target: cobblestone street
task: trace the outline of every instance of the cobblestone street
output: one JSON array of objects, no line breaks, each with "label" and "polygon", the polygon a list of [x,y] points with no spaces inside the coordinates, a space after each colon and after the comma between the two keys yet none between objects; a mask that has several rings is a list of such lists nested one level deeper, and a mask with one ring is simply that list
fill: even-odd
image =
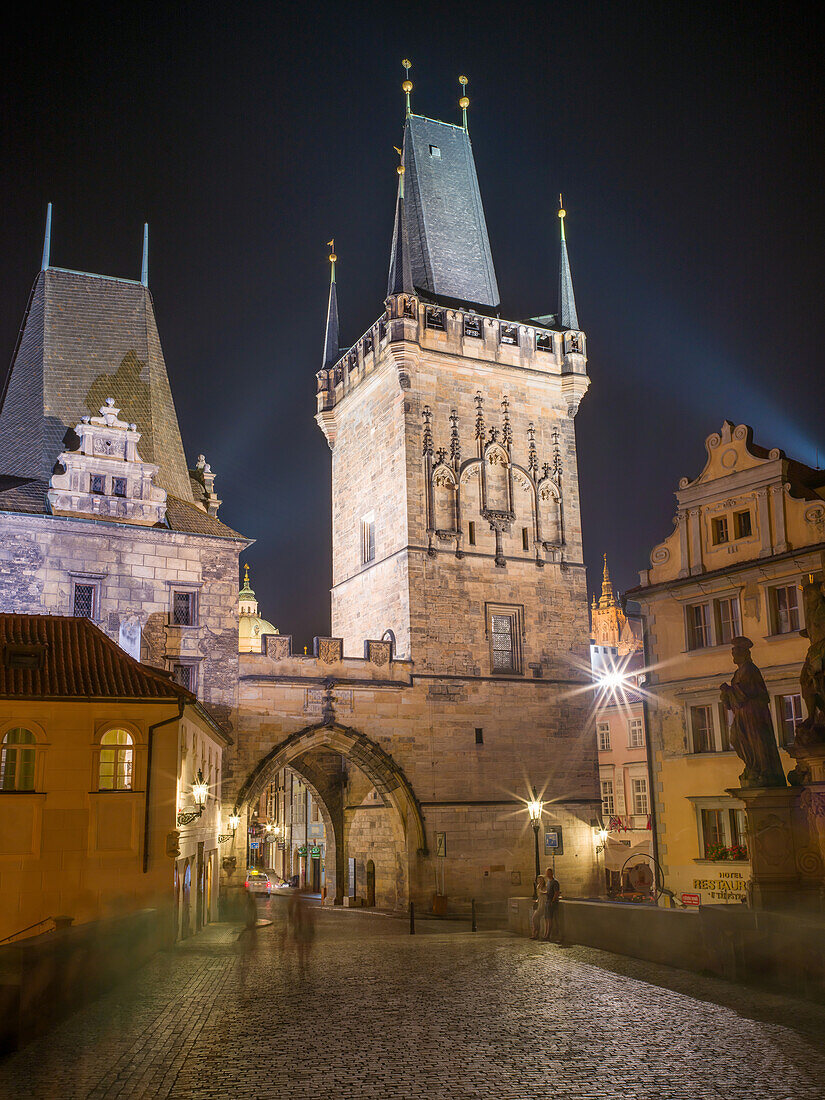
[{"label": "cobblestone street", "polygon": [[825,1007],[741,989],[718,981],[583,948],[536,944],[499,932],[471,933],[465,924],[419,921],[415,938],[400,919],[349,912],[319,912],[314,946],[303,978],[293,950],[281,948],[283,898],[259,906],[274,924],[241,936],[233,925],[214,925],[189,942],[160,954],[137,976],[0,1065],[0,1097],[160,1097],[324,1097],[588,1098],[818,1100],[825,1096]]}]

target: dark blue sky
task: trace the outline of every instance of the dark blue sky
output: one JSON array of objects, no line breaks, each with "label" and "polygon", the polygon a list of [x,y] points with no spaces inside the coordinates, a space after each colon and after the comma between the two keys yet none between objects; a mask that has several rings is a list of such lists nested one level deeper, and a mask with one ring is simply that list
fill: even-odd
[{"label": "dark blue sky", "polygon": [[604,550],[619,587],[634,585],[653,545],[670,533],[677,479],[698,474],[704,462],[703,440],[726,419],[753,424],[757,441],[812,464],[825,462],[825,332],[822,200],[823,90],[814,5],[772,6],[678,4],[394,5],[285,3],[67,6],[61,16],[38,4],[6,26],[0,79],[3,85],[0,353],[8,362],[40,255],[45,203],[54,202],[52,262],[59,266],[138,278],[143,220],[150,221],[150,282],[188,458],[204,452],[217,474],[222,519],[258,540],[248,556],[264,614],[302,642],[328,629],[330,566],[329,451],[314,421],[314,374],[320,363],[328,270],[325,241],[336,236],[343,340],[355,339],[381,312],[392,227],[396,157],[403,119],[400,58],[411,57],[415,111],[457,121],[458,73],[469,75],[470,126],[505,316],[517,318],[555,310],[557,289],[557,193],[563,190],[579,318],[587,333],[592,387],[577,416],[584,537],[591,584],[597,584]]}]

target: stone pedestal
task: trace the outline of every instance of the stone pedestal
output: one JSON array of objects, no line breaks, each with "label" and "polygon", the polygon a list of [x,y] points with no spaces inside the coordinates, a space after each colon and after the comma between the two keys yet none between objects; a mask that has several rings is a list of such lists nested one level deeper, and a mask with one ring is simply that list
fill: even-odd
[{"label": "stone pedestal", "polygon": [[745,804],[748,835],[748,843],[752,869],[752,906],[759,909],[787,909],[805,905],[797,864],[796,841],[793,818],[795,804],[799,796],[799,789],[775,787],[771,788],[742,788],[728,789],[728,793]]},{"label": "stone pedestal", "polygon": [[802,785],[798,790],[799,796],[799,810],[806,816],[809,835],[809,845],[799,858],[800,869],[805,877],[813,880],[818,884],[820,908],[825,909],[825,743],[804,746],[796,745],[788,750],[796,760],[798,780]]}]

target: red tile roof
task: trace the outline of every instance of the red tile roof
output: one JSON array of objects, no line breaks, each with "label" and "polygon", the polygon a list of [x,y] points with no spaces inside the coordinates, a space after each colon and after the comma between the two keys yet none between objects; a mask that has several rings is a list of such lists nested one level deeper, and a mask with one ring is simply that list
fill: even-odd
[{"label": "red tile roof", "polygon": [[196,697],[160,671],[134,660],[87,618],[75,617],[0,613],[0,698],[54,698],[71,699],[168,700],[184,699],[188,703],[196,703]]}]

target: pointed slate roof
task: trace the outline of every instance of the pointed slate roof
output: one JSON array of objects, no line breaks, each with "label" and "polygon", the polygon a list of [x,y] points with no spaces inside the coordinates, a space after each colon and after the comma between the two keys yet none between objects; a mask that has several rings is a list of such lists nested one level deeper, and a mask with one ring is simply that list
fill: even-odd
[{"label": "pointed slate roof", "polygon": [[339,320],[337,296],[337,289],[335,275],[335,261],[331,263],[331,276],[322,368],[327,368],[334,365],[340,357],[339,346],[340,339],[339,332]]},{"label": "pointed slate roof", "polygon": [[95,415],[107,397],[113,397],[127,419],[141,431],[140,453],[143,460],[160,466],[155,482],[184,502],[194,501],[177,419],[149,290],[139,282],[48,267],[35,280],[0,407],[0,475],[48,481],[67,435],[84,415]]},{"label": "pointed slate roof", "polygon": [[470,139],[464,128],[410,114],[406,121],[403,149],[404,181],[404,202],[397,204],[393,246],[394,272],[403,279],[403,268],[395,260],[399,243],[408,245],[412,283],[423,296],[496,311],[500,300]]},{"label": "pointed slate roof", "polygon": [[558,326],[566,330],[579,330],[579,326],[574,295],[571,272],[564,227],[564,211],[560,210],[561,231],[560,254],[559,304]]},{"label": "pointed slate roof", "polygon": [[411,266],[404,205],[403,174],[399,176],[399,183],[389,276],[388,281],[387,296],[402,293],[413,293],[414,289]]}]

